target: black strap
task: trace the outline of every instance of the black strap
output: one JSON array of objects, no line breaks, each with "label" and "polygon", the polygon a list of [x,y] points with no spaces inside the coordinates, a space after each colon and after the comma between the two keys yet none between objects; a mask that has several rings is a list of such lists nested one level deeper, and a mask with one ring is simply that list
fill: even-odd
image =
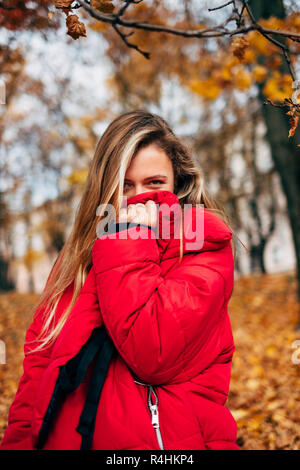
[{"label": "black strap", "polygon": [[[55,385],[53,393],[46,412],[44,416],[41,428],[38,435],[37,449],[40,449],[44,446],[54,422],[54,420],[67,395],[77,389],[82,382],[86,374],[88,368],[109,337],[104,325],[104,324],[93,330],[88,340],[76,355],[60,367],[59,375]],[[106,365],[108,367],[108,361]]]},{"label": "black strap", "polygon": [[107,335],[103,345],[102,350],[98,352],[96,362],[94,366],[93,373],[90,382],[83,410],[76,430],[82,435],[81,446],[81,450],[87,450],[91,449],[94,431],[96,416],[101,393],[110,360],[114,351],[114,345],[110,337]]},{"label": "black strap", "polygon": [[107,231],[102,234],[103,235],[107,235],[113,233],[114,233],[130,228],[135,227],[144,226],[155,231],[156,231],[156,227],[145,224],[132,222],[114,222],[116,223],[111,223],[108,227]]},{"label": "black strap", "polygon": [[88,341],[84,344],[79,353],[67,362],[61,370],[59,378],[59,381],[62,388],[66,393],[70,393],[77,389],[82,382],[86,374],[88,366],[90,365],[101,347],[102,347],[107,336],[107,333],[103,325],[102,326],[94,329]]}]

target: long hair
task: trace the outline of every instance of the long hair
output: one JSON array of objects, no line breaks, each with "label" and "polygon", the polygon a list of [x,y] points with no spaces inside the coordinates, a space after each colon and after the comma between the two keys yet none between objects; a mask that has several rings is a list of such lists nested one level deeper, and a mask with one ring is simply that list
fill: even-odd
[{"label": "long hair", "polygon": [[[209,192],[205,186],[203,175],[201,170],[193,159],[192,152],[174,133],[166,121],[156,114],[151,113],[144,109],[138,109],[121,115],[112,121],[98,141],[85,184],[80,203],[76,211],[73,227],[62,249],[58,255],[49,276],[44,290],[34,310],[42,309],[44,319],[42,328],[38,336],[34,341],[41,342],[31,353],[39,350],[54,343],[77,299],[92,263],[92,247],[97,237],[97,226],[104,215],[105,209],[99,211],[99,207],[103,207],[111,203],[119,215],[120,203],[122,197],[125,174],[133,158],[142,147],[153,144],[166,153],[172,162],[174,174],[174,192],[177,196],[181,207],[185,204],[203,204],[205,208],[217,212],[233,233],[228,215],[218,202]],[[73,292],[71,301],[55,325],[55,311],[65,289],[73,282]],[[180,253],[180,261],[182,258],[182,230],[181,228]],[[236,245],[232,238],[234,257],[234,263],[236,256]]]}]

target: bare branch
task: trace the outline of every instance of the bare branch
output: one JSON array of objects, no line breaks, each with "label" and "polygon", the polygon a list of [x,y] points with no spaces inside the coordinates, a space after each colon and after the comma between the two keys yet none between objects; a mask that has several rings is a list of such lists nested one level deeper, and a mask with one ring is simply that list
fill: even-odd
[{"label": "bare branch", "polygon": [[225,7],[231,4],[234,4],[234,0],[231,0],[226,3],[217,7],[212,8],[208,8],[208,11],[213,11],[224,8]]},{"label": "bare branch", "polygon": [[[249,25],[246,25],[235,30],[228,30],[225,27],[229,22],[236,19],[236,15],[231,15],[227,20],[220,24],[213,27],[194,30],[186,30],[148,23],[123,19],[120,14],[121,10],[116,14],[105,14],[91,8],[89,4],[84,0],[76,0],[92,17],[100,21],[113,24],[117,24],[126,27],[136,29],[140,29],[153,32],[161,32],[189,38],[207,38],[229,36],[246,33],[250,31],[255,30],[269,34],[273,34],[286,36],[293,40],[297,41],[300,40],[300,34],[286,31],[274,30],[262,27],[262,26],[255,22]],[[126,9],[128,4],[137,3],[132,1],[126,1]],[[235,4],[233,0],[231,3]]]},{"label": "bare branch", "polygon": [[150,53],[145,51],[142,51],[138,46],[134,44],[129,42],[126,38],[135,33],[133,32],[131,32],[126,34],[122,33],[116,24],[112,23],[112,26],[117,33],[128,47],[132,48],[136,50],[142,54],[146,59],[150,59]]}]

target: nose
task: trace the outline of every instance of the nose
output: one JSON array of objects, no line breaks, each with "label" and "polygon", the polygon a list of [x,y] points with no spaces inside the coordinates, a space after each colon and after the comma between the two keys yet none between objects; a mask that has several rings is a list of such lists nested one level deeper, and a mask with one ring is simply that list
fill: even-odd
[{"label": "nose", "polygon": [[148,192],[149,190],[149,189],[145,187],[141,184],[136,186],[135,187],[133,193],[135,195],[142,194],[140,193]]}]

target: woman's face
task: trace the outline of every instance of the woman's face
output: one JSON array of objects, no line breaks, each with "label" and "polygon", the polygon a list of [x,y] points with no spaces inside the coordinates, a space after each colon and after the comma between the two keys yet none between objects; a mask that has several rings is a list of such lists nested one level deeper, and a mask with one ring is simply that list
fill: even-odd
[{"label": "woman's face", "polygon": [[166,190],[174,192],[174,173],[171,161],[165,152],[161,150],[153,144],[151,144],[146,147],[141,149],[135,156],[126,172],[124,182],[124,195],[129,198],[141,193],[154,190]]}]

